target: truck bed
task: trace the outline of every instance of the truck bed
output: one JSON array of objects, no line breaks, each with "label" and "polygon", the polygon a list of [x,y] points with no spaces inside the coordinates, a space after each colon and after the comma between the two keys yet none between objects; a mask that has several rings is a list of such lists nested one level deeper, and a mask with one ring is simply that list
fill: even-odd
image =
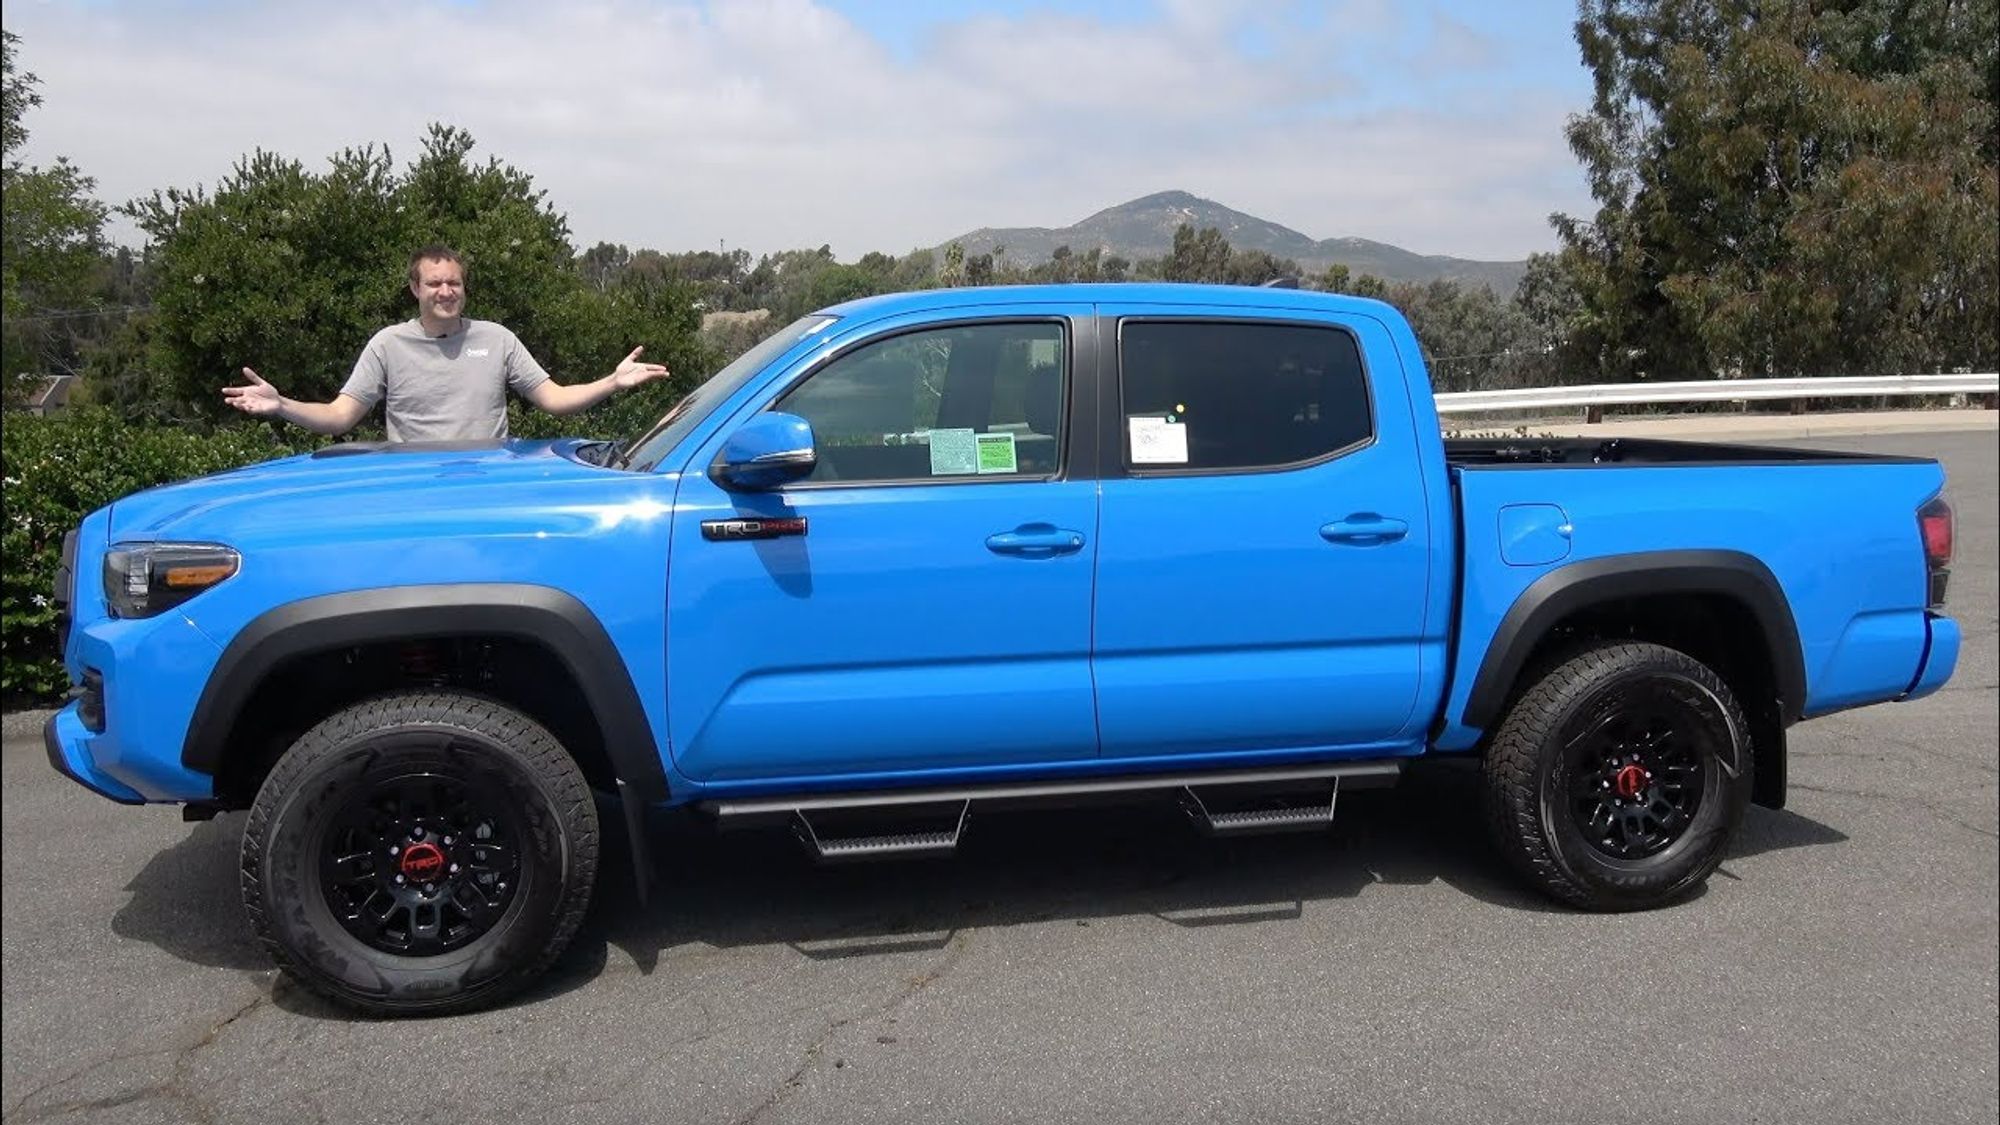
[{"label": "truck bed", "polygon": [[1445,440],[1447,464],[1455,468],[1526,466],[1665,465],[1770,465],[1811,463],[1910,462],[1924,459],[1848,452],[1640,438],[1521,438]]}]

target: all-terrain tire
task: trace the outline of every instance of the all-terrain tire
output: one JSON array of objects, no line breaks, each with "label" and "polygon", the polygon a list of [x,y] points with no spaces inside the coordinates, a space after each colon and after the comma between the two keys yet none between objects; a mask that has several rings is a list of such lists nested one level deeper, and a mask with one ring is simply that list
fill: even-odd
[{"label": "all-terrain tire", "polygon": [[[1678,650],[1651,643],[1611,642],[1583,647],[1546,666],[1506,714],[1483,760],[1484,806],[1491,837],[1513,867],[1538,889],[1565,903],[1595,911],[1625,911],[1651,908],[1677,900],[1702,884],[1720,863],[1749,800],[1753,776],[1747,721],[1729,686],[1707,666]],[[1670,773],[1682,783],[1667,793]]]},{"label": "all-terrain tire", "polygon": [[254,930],[280,968],[312,992],[376,1016],[445,1014],[491,1006],[539,976],[571,941],[588,905],[598,863],[599,827],[593,797],[575,761],[543,726],[499,702],[463,692],[432,690],[391,694],[357,703],[315,725],[280,758],[261,787],[248,818],[241,849],[242,894]]}]

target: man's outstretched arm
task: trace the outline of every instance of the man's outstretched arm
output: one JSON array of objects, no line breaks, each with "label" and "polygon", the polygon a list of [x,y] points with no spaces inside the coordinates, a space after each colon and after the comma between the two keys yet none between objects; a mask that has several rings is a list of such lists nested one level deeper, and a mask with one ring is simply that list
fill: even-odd
[{"label": "man's outstretched arm", "polygon": [[670,371],[664,365],[638,362],[644,347],[634,349],[617,367],[612,374],[587,383],[560,385],[551,380],[542,382],[524,393],[524,397],[537,408],[552,414],[563,415],[585,410],[605,400],[615,393],[667,375]]},{"label": "man's outstretched arm", "polygon": [[241,372],[251,382],[247,386],[225,386],[222,392],[226,402],[237,409],[255,416],[276,417],[324,435],[337,436],[348,432],[368,413],[368,406],[347,394],[340,394],[330,403],[301,402],[284,397],[271,385],[246,366]]}]

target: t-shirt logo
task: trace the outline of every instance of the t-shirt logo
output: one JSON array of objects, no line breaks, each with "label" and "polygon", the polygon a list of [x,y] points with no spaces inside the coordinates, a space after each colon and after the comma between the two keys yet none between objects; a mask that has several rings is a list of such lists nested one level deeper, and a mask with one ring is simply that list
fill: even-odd
[{"label": "t-shirt logo", "polygon": [[475,349],[467,349],[466,354],[471,357],[478,358],[482,358],[487,357],[490,353],[490,348],[477,348]]}]

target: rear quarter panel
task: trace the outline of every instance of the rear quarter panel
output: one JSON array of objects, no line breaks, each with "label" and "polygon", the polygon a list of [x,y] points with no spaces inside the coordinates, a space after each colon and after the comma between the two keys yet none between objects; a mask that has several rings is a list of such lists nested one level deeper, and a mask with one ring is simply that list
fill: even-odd
[{"label": "rear quarter panel", "polygon": [[[1806,678],[1805,716],[1895,698],[1908,690],[1925,653],[1927,569],[1916,524],[1916,510],[1943,487],[1943,471],[1935,462],[1912,460],[1851,463],[1487,467],[1454,469],[1464,541],[1461,617],[1442,729],[1434,744],[1439,750],[1469,749],[1483,733],[1464,722],[1468,699],[1501,620],[1529,585],[1554,570],[1582,561],[1643,552],[1700,549],[1737,551],[1761,560],[1778,580],[1797,628]],[[1503,554],[1501,509],[1522,504],[1555,505],[1571,528],[1567,557],[1528,565],[1512,565]]]}]

